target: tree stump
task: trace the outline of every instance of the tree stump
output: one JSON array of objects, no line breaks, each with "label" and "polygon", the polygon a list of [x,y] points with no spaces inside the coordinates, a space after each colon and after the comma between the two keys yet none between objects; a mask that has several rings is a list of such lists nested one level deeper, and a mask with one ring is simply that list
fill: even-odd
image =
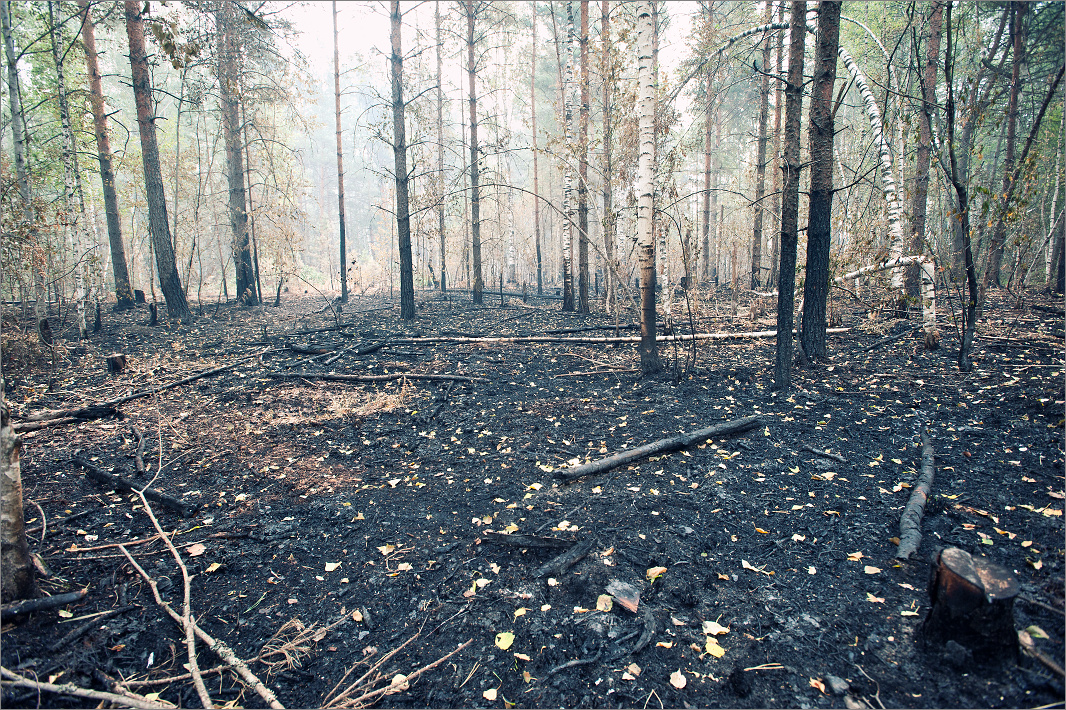
[{"label": "tree stump", "polygon": [[147,325],[150,327],[155,327],[158,323],[158,309],[157,304],[153,302],[149,304],[150,319]]},{"label": "tree stump", "polygon": [[114,374],[120,373],[125,369],[126,363],[126,356],[121,353],[113,353],[106,358],[108,372]]},{"label": "tree stump", "polygon": [[139,289],[134,290],[135,303],[146,303],[145,291]]},{"label": "tree stump", "polygon": [[970,652],[975,661],[1016,660],[1018,652],[1017,639],[1013,615],[1014,600],[1020,591],[1019,585],[1011,572],[981,556],[973,556],[959,548],[948,548],[939,552],[932,568],[928,590],[932,606],[920,629],[920,635],[928,648],[944,646],[953,641]]}]

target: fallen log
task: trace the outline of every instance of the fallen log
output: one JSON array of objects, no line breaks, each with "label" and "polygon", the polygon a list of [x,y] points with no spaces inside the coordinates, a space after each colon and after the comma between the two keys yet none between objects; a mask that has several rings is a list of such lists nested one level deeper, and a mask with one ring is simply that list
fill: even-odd
[{"label": "fallen log", "polygon": [[935,474],[934,453],[927,426],[923,425],[921,430],[922,456],[921,474],[906,506],[901,516],[900,525],[900,542],[895,556],[899,559],[909,559],[917,550],[921,541],[921,524]]},{"label": "fallen log", "polygon": [[861,353],[873,350],[901,339],[910,335],[922,329],[922,326],[916,326],[899,333],[883,338],[854,352]]},{"label": "fallen log", "polygon": [[84,688],[71,683],[57,684],[34,680],[20,676],[0,666],[0,674],[4,679],[1,684],[8,687],[21,687],[33,689],[39,693],[43,691],[52,693],[101,701],[101,705],[106,702],[122,707],[151,709],[158,708],[173,708],[177,706],[163,700],[153,700],[130,693],[126,694],[118,694]]},{"label": "fallen log", "polygon": [[27,426],[32,423],[54,422],[59,423],[66,423],[76,421],[88,421],[101,418],[118,415],[119,413],[114,404],[105,402],[91,405],[82,408],[46,411],[27,415],[20,418],[21,423],[14,426],[15,431],[32,430],[48,424],[43,424],[33,427]]},{"label": "fallen log", "polygon": [[116,608],[95,616],[84,622],[57,641],[48,646],[48,652],[54,653],[80,637],[88,631],[96,626],[101,622],[132,610],[142,608],[138,605],[127,605],[122,607]]},{"label": "fallen log", "polygon": [[401,373],[396,373],[381,375],[362,375],[319,373],[271,373],[267,376],[276,379],[312,379],[353,382],[375,382],[390,381],[402,379],[419,380],[436,380],[465,382],[478,381],[485,381],[486,378],[453,375],[435,374]]},{"label": "fallen log", "polygon": [[540,566],[532,575],[537,578],[546,577],[550,575],[560,575],[587,555],[591,550],[594,543],[594,539],[590,537],[572,546],[568,551],[559,555]]},{"label": "fallen log", "polygon": [[20,616],[66,605],[82,599],[87,595],[88,589],[86,588],[78,591],[51,596],[14,602],[0,607],[0,620],[7,621]]},{"label": "fallen log", "polygon": [[662,439],[633,449],[622,451],[602,459],[554,472],[553,477],[563,482],[570,482],[586,476],[605,472],[640,458],[679,450],[707,438],[738,434],[757,427],[762,423],[762,416],[753,415],[696,431]]},{"label": "fallen log", "polygon": [[[117,490],[126,491],[142,490],[126,478],[108,473],[78,456],[70,460],[85,469],[87,473],[87,477],[100,483],[112,486]],[[200,506],[186,503],[155,490],[145,488],[143,492],[146,498],[156,502],[186,518],[195,514]]]},{"label": "fallen log", "polygon": [[[406,345],[435,344],[503,344],[526,343],[589,344],[638,344],[641,340],[640,336],[596,337],[509,336],[503,337],[488,336],[484,337],[464,336],[455,337],[439,336],[399,338],[391,341],[395,344]],[[656,337],[656,342],[688,342],[688,341],[774,338],[778,334],[776,330],[752,331],[730,333],[724,332],[669,335],[660,335]],[[836,334],[849,332],[851,328],[828,328],[826,334]]]}]

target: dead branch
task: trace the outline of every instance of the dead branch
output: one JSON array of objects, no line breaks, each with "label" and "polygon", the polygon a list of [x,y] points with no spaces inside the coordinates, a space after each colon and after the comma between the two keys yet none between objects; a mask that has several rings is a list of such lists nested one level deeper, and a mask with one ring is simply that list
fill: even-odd
[{"label": "dead branch", "polygon": [[[256,660],[267,666],[269,675],[282,671],[300,667],[303,659],[309,655],[314,645],[323,639],[330,631],[348,620],[349,616],[345,614],[341,618],[325,627],[321,627],[317,622],[308,627],[295,617],[284,623],[263,646]],[[272,657],[281,657],[275,660],[267,660]]]},{"label": "dead branch", "polygon": [[800,449],[821,457],[837,461],[842,463],[846,463],[846,460],[843,456],[826,451],[819,450],[809,445],[804,445]]},{"label": "dead branch", "polygon": [[117,608],[95,616],[77,627],[55,642],[48,646],[49,652],[54,653],[78,638],[102,621],[122,614],[132,610],[142,608],[138,605],[129,605]]},{"label": "dead branch", "polygon": [[7,621],[20,616],[54,608],[78,601],[87,595],[88,589],[86,588],[77,591],[35,599],[29,599],[11,603],[0,607],[0,621]]},{"label": "dead branch", "polygon": [[231,369],[246,361],[258,358],[265,354],[277,350],[274,348],[268,348],[254,354],[243,357],[227,365],[209,369],[168,384],[108,401],[103,404],[115,406],[130,401],[160,393],[203,378],[216,375]]},{"label": "dead branch", "polygon": [[145,438],[142,433],[138,430],[136,426],[131,426],[132,433],[137,437],[137,445],[135,453],[135,458],[136,470],[138,474],[144,474],[146,469],[143,459],[143,455],[145,447]]},{"label": "dead branch", "polygon": [[[196,635],[209,646],[212,651],[224,661],[272,708],[276,710],[285,710],[284,706],[279,702],[273,692],[262,683],[248,667],[246,663],[241,659],[222,641],[216,639],[203,630],[193,619],[191,625]],[[163,601],[158,589],[158,584],[132,557],[121,545],[119,548],[130,563],[151,588],[155,601],[176,623],[181,624],[182,617],[168,604]]]},{"label": "dead branch", "polygon": [[901,531],[896,557],[900,559],[909,559],[917,550],[921,541],[921,522],[934,478],[934,454],[927,426],[923,425],[921,430],[922,452],[922,461],[921,474],[901,517],[900,527]]},{"label": "dead branch", "polygon": [[123,695],[83,688],[72,684],[54,684],[32,680],[16,674],[5,668],[0,667],[0,675],[8,680],[3,681],[3,685],[7,686],[22,687],[64,695],[87,698],[94,700],[113,703],[119,706],[150,709],[163,708],[175,708],[173,704],[161,700],[153,701],[133,694]]},{"label": "dead branch", "polygon": [[589,537],[584,540],[572,546],[569,550],[541,565],[532,575],[537,578],[546,577],[553,574],[560,575],[587,555],[592,549],[594,542],[593,538]]},{"label": "dead branch", "polygon": [[[114,404],[110,403],[99,403],[80,408],[40,412],[20,417],[21,421],[27,423],[41,423],[45,422],[56,423],[56,420],[64,420],[59,423],[66,423],[66,421],[88,421],[116,415],[119,413]],[[31,430],[20,425],[16,425],[16,431]],[[42,428],[38,426],[32,429]]]},{"label": "dead branch", "polygon": [[602,655],[602,649],[593,656],[581,659],[575,659],[556,666],[547,672],[543,680],[544,680],[563,670],[578,666],[592,664],[598,662]]},{"label": "dead branch", "polygon": [[398,373],[379,375],[360,375],[321,373],[270,373],[269,377],[276,379],[298,379],[358,382],[374,382],[391,381],[404,379],[413,380],[436,380],[466,382],[477,381],[486,381],[486,378],[437,374]]},{"label": "dead branch", "polygon": [[897,334],[883,338],[869,345],[854,351],[857,353],[861,353],[873,350],[896,341],[904,338],[923,329],[922,326],[915,326],[915,327],[905,330]]},{"label": "dead branch", "polygon": [[485,542],[528,548],[537,548],[560,549],[570,547],[572,543],[563,539],[514,533],[508,534],[486,531]]},{"label": "dead branch", "polygon": [[696,431],[658,440],[637,448],[623,451],[602,459],[555,472],[553,476],[563,482],[570,482],[586,476],[605,472],[644,457],[678,450],[708,438],[738,434],[759,426],[763,421],[761,416],[753,415]]},{"label": "dead branch", "polygon": [[[398,338],[392,343],[403,345],[434,344],[499,344],[532,343],[593,344],[637,344],[642,339],[638,336],[626,337],[586,337],[566,338],[547,336],[479,337],[469,336],[457,337],[437,336]],[[718,340],[776,338],[777,330],[766,330],[730,333],[725,332],[670,335],[661,335],[656,337],[656,342],[685,342],[693,340]],[[851,328],[828,328],[826,334],[836,334],[849,332]]]},{"label": "dead branch", "polygon": [[[70,460],[76,464],[83,467],[87,472],[87,477],[101,483],[115,487],[116,490],[142,492],[137,486],[127,479],[106,472],[80,457],[76,457]],[[145,497],[156,502],[186,518],[194,515],[199,508],[198,504],[187,504],[177,499],[152,489],[145,488],[144,493]]]}]

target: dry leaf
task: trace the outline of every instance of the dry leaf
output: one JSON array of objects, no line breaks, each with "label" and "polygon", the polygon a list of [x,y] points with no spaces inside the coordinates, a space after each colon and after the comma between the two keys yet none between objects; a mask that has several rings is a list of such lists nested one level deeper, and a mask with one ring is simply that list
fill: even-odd
[{"label": "dry leaf", "polygon": [[673,642],[669,642],[661,641],[656,643],[657,648],[658,647],[666,648],[668,649],[673,647]]},{"label": "dry leaf", "polygon": [[530,683],[533,679],[532,674],[528,671],[523,671],[523,678],[526,683]]},{"label": "dry leaf", "polygon": [[867,601],[874,603],[884,603],[886,599],[875,596],[871,593],[867,592]]},{"label": "dry leaf", "polygon": [[409,689],[409,685],[407,682],[407,676],[403,674],[397,674],[393,677],[388,690],[384,693],[387,695],[395,694]]},{"label": "dry leaf", "polygon": [[555,578],[548,578],[547,582],[549,586],[554,587],[559,585],[559,581]]},{"label": "dry leaf", "polygon": [[864,572],[871,575],[880,573],[881,569],[877,567],[868,565],[864,567]]},{"label": "dry leaf", "polygon": [[360,610],[354,610],[351,614],[352,619],[357,622],[361,622],[363,619],[363,615]]},{"label": "dry leaf", "polygon": [[62,618],[73,618],[74,614],[68,610],[62,609],[58,611],[58,615]]},{"label": "dry leaf", "polygon": [[391,544],[387,544],[382,546],[378,546],[376,549],[383,555],[387,555],[394,551],[397,548]]},{"label": "dry leaf", "polygon": [[414,567],[409,563],[403,562],[405,563],[401,563],[396,567],[397,571],[411,571]]},{"label": "dry leaf", "polygon": [[826,686],[822,681],[818,679],[810,678],[809,683],[810,687],[818,689],[822,694],[826,694]]},{"label": "dry leaf", "polygon": [[214,561],[205,571],[205,573],[209,574],[214,572],[221,568],[221,564]]},{"label": "dry leaf", "polygon": [[611,595],[606,594],[602,594],[598,596],[596,604],[596,610],[603,612],[608,612],[612,609],[613,603],[613,599]]},{"label": "dry leaf", "polygon": [[756,526],[755,531],[762,534],[769,534],[769,531],[758,527],[757,528]]},{"label": "dry leaf", "polygon": [[657,566],[647,569],[646,576],[649,581],[654,582],[656,579],[667,571],[666,567]]},{"label": "dry leaf", "polygon": [[207,548],[203,544],[199,543],[196,543],[186,548],[186,553],[191,557],[196,557],[201,555],[205,553]]},{"label": "dry leaf", "polygon": [[902,610],[901,612],[901,616],[913,617],[917,617],[919,615],[918,612],[910,610]]},{"label": "dry leaf", "polygon": [[860,561],[863,557],[863,553],[860,551],[859,551],[848,554],[847,559],[851,561]]},{"label": "dry leaf", "polygon": [[493,701],[497,700],[497,689],[493,688],[489,688],[483,692],[483,696],[486,700]]},{"label": "dry leaf", "polygon": [[639,676],[642,671],[641,667],[635,663],[631,663],[627,666],[626,670],[635,677]]},{"label": "dry leaf", "polygon": [[687,680],[680,669],[670,675],[670,684],[677,689],[682,689],[687,685]]},{"label": "dry leaf", "polygon": [[721,626],[717,621],[704,621],[702,625],[702,629],[704,633],[714,636],[729,633],[729,628]]},{"label": "dry leaf", "polygon": [[526,614],[530,609],[522,607],[515,610],[514,614],[514,618],[518,619],[517,618]]},{"label": "dry leaf", "polygon": [[325,572],[331,572],[337,570],[341,566],[341,562],[326,562],[325,565]]},{"label": "dry leaf", "polygon": [[531,657],[523,653],[515,652],[513,655],[520,660],[527,661],[527,662],[531,661]]},{"label": "dry leaf", "polygon": [[721,658],[725,653],[725,649],[717,643],[717,641],[712,637],[708,637],[706,642],[705,651],[716,658]]},{"label": "dry leaf", "polygon": [[502,650],[508,650],[512,645],[515,638],[514,634],[510,632],[499,632],[495,638],[495,645]]}]

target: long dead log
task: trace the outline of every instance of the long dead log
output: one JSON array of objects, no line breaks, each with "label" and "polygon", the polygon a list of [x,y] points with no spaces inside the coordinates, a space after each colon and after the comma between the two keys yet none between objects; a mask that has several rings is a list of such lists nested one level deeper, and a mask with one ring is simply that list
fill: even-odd
[{"label": "long dead log", "polygon": [[415,380],[436,380],[465,382],[478,381],[484,381],[486,378],[453,375],[435,374],[399,373],[380,375],[361,375],[322,373],[270,373],[269,377],[276,379],[314,379],[336,381],[359,382],[378,382],[404,379]]},{"label": "long dead log", "polygon": [[[397,338],[391,343],[403,345],[438,344],[498,344],[531,343],[589,344],[637,344],[642,339],[638,336],[626,337],[574,337],[530,336],[496,337],[466,337],[429,336],[421,337]],[[686,342],[690,341],[774,338],[777,334],[776,330],[729,333],[725,332],[670,335],[661,335],[656,337],[656,342]],[[848,332],[851,328],[830,328],[825,331],[831,335]]]},{"label": "long dead log", "polygon": [[560,575],[587,555],[591,550],[594,543],[594,538],[589,537],[576,544],[569,550],[541,565],[532,575],[538,578],[548,576],[552,574]]},{"label": "long dead log", "polygon": [[753,415],[696,431],[662,439],[633,449],[622,451],[602,459],[555,472],[552,476],[563,482],[570,482],[586,476],[605,472],[640,458],[679,450],[707,438],[738,434],[757,427],[764,421],[760,415]]},{"label": "long dead log", "polygon": [[564,549],[571,546],[572,542],[556,538],[514,533],[508,534],[486,531],[485,542],[528,548]]},{"label": "long dead log", "polygon": [[[141,490],[135,484],[125,478],[108,473],[78,456],[70,460],[85,469],[87,473],[87,477],[101,483],[112,486],[117,490],[128,491]],[[153,489],[144,489],[144,496],[150,500],[154,501],[186,518],[194,515],[200,506],[196,504],[188,504]]]},{"label": "long dead log", "polygon": [[926,504],[929,497],[935,474],[934,453],[927,426],[923,425],[921,430],[922,456],[921,474],[901,517],[900,524],[900,543],[895,556],[899,559],[909,559],[917,550],[921,541],[921,524]]},{"label": "long dead log", "polygon": [[0,620],[5,621],[27,614],[54,608],[75,602],[87,596],[88,588],[73,592],[33,599],[19,601],[0,607]]},{"label": "long dead log", "polygon": [[120,414],[114,404],[105,402],[74,409],[55,410],[35,413],[22,417],[20,423],[14,425],[15,432],[30,431],[42,428],[46,426],[70,423],[78,421],[88,421]]}]

